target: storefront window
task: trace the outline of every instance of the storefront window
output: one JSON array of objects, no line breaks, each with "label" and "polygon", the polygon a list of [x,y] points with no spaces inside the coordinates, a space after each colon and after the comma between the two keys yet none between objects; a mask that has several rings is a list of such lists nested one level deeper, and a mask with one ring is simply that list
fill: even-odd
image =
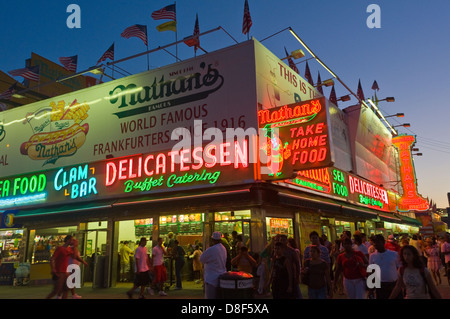
[{"label": "storefront window", "polygon": [[245,220],[250,220],[251,216],[251,210],[243,210],[241,211],[236,211],[216,212],[214,216],[215,222],[214,230],[219,231],[223,234],[227,234],[229,238],[226,239],[231,241],[230,237],[233,231],[237,231],[237,234],[241,234],[248,239],[250,232],[250,226],[248,222],[242,222]]},{"label": "storefront window", "polygon": [[12,229],[10,230],[0,231],[0,255],[3,262],[14,262],[19,261],[21,257],[20,254],[23,250],[23,246],[24,244],[22,240],[23,238],[23,230]]},{"label": "storefront window", "polygon": [[271,238],[277,235],[285,235],[288,237],[292,237],[294,236],[293,225],[293,220],[289,218],[276,218],[266,217],[267,233],[267,238]]},{"label": "storefront window", "polygon": [[56,249],[58,247],[64,244],[64,238],[68,235],[74,235],[77,231],[77,226],[71,226],[69,227],[63,227],[44,229],[36,230],[36,234],[34,238],[32,250],[32,258],[31,260],[32,264],[49,262],[52,255]]}]

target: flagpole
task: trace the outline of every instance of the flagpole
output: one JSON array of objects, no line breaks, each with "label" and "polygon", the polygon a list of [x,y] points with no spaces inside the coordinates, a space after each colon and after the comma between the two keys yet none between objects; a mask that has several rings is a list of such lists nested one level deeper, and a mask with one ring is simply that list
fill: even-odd
[{"label": "flagpole", "polygon": [[[178,47],[177,32],[178,27],[177,24],[177,19],[176,17],[175,34],[176,50],[176,62],[178,62]],[[175,9],[175,14],[176,12],[176,0],[174,3]]]},{"label": "flagpole", "polygon": [[[169,47],[185,41],[194,38],[194,36],[193,35],[178,41],[177,42],[162,46],[159,47],[148,51],[136,54],[135,55],[120,59],[116,61],[115,60],[112,62],[108,62],[107,65],[115,64],[120,63],[124,61],[139,57],[145,54],[146,54],[158,51]],[[219,27],[204,32],[199,34],[198,37],[220,30],[223,27]]]},{"label": "flagpole", "polygon": [[[149,54],[147,54],[147,68],[149,72]],[[147,41],[147,51],[149,51],[148,44],[148,38]]]}]

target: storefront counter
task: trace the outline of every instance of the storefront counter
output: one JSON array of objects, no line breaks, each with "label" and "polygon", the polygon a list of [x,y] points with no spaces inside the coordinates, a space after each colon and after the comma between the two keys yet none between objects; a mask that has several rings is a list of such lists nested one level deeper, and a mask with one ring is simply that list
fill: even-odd
[{"label": "storefront counter", "polygon": [[37,284],[42,283],[42,284],[51,282],[52,281],[51,268],[50,263],[42,262],[44,263],[39,263],[31,264],[30,267],[30,281],[33,283]]}]

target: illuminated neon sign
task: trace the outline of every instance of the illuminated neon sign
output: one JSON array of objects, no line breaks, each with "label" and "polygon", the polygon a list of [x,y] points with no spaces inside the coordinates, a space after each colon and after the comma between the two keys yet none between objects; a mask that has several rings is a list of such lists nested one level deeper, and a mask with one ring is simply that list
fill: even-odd
[{"label": "illuminated neon sign", "polygon": [[148,192],[160,189],[169,189],[194,185],[214,185],[221,179],[225,179],[230,175],[223,172],[230,170],[248,168],[249,164],[248,140],[227,142],[192,148],[184,148],[177,151],[162,152],[154,154],[137,155],[110,160],[104,163],[104,184],[107,189],[121,189],[123,193],[140,192]]},{"label": "illuminated neon sign", "polygon": [[37,174],[28,176],[18,177],[0,180],[0,207],[3,208],[43,202],[47,197],[47,192],[45,191],[47,183],[47,179],[45,174]]},{"label": "illuminated neon sign", "polygon": [[267,176],[263,176],[262,179],[269,179],[276,178],[280,179],[292,176],[293,171],[305,170],[331,166],[333,163],[330,145],[330,136],[328,122],[328,115],[324,98],[319,98],[308,101],[300,102],[266,110],[259,110],[258,117],[259,128],[266,130],[266,136],[259,137],[267,140],[263,148],[269,159],[268,167],[272,172]]},{"label": "illuminated neon sign", "polygon": [[412,147],[415,143],[415,136],[409,135],[400,135],[392,138],[392,144],[399,150],[400,170],[400,174],[403,193],[401,197],[397,202],[397,209],[404,212],[413,210],[418,211],[425,211],[429,209],[429,205],[428,201],[418,194],[414,167],[411,154]]},{"label": "illuminated neon sign", "polygon": [[301,186],[323,193],[329,194],[340,200],[344,200],[379,210],[390,211],[389,202],[389,196],[387,190],[369,182],[363,180],[351,174],[332,167],[327,168],[306,170],[298,172],[296,178],[286,181],[289,183]]},{"label": "illuminated neon sign", "polygon": [[89,165],[85,164],[87,165],[82,165],[73,167],[67,170],[63,168],[59,169],[56,174],[54,180],[54,189],[57,191],[64,189],[64,195],[74,199],[88,196],[89,195],[98,193],[97,188],[97,180],[95,176],[88,177],[89,171],[93,176],[95,173],[95,168],[93,167],[89,168]]}]

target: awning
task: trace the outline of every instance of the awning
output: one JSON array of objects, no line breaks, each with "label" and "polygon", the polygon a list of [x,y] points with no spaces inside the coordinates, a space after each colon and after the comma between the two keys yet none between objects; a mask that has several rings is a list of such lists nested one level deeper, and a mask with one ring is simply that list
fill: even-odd
[{"label": "awning", "polygon": [[152,195],[148,195],[133,197],[118,199],[113,205],[114,207],[118,207],[126,205],[134,205],[156,203],[161,202],[181,200],[192,200],[214,196],[222,196],[226,195],[228,196],[242,194],[250,194],[250,187],[242,187],[238,188],[234,187],[235,188],[225,189],[204,190],[200,193],[187,192],[181,193],[180,192],[174,193],[165,193]]},{"label": "awning", "polygon": [[332,199],[327,197],[312,194],[304,192],[295,192],[290,190],[288,191],[279,191],[280,203],[288,205],[320,210],[323,212],[328,212],[334,214],[346,215],[354,218],[359,217],[367,219],[377,219],[379,212],[368,208],[356,206],[346,202]]},{"label": "awning", "polygon": [[111,209],[113,204],[117,199],[111,199],[109,200],[104,200],[100,201],[75,203],[55,206],[49,206],[40,208],[19,210],[15,213],[14,220],[19,219],[18,220],[30,217],[36,217],[52,215],[56,214],[69,213],[75,213],[94,210],[100,210]]},{"label": "awning", "polygon": [[380,212],[378,215],[378,216],[380,220],[392,223],[398,223],[402,222],[402,219],[398,217],[391,213],[385,212]]},{"label": "awning", "polygon": [[401,223],[413,226],[420,227],[422,226],[422,223],[418,220],[417,219],[406,216],[399,214],[396,215],[401,219]]}]

